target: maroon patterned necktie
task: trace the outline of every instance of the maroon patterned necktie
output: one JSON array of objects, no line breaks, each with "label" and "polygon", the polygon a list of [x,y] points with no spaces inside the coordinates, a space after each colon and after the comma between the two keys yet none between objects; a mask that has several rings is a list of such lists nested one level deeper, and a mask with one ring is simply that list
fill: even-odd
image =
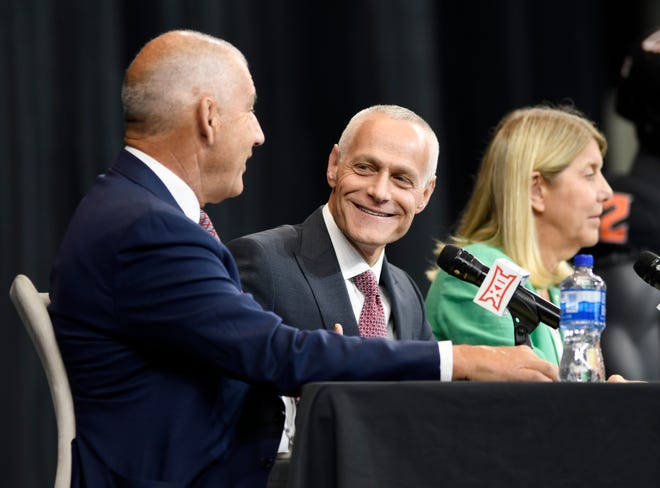
[{"label": "maroon patterned necktie", "polygon": [[375,275],[370,269],[352,278],[356,286],[363,294],[365,298],[359,319],[359,328],[360,336],[365,337],[387,337],[387,328],[383,306],[381,300],[378,284]]},{"label": "maroon patterned necktie", "polygon": [[199,223],[205,230],[219,241],[221,241],[209,217],[206,212],[202,209],[200,209],[200,218]]}]

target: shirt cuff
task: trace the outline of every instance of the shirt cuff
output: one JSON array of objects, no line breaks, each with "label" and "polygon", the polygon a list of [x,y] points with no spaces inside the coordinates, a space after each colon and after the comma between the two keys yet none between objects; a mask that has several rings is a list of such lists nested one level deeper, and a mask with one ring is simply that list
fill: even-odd
[{"label": "shirt cuff", "polygon": [[448,382],[452,380],[453,372],[453,345],[451,341],[438,341],[438,345],[440,357],[440,382]]}]

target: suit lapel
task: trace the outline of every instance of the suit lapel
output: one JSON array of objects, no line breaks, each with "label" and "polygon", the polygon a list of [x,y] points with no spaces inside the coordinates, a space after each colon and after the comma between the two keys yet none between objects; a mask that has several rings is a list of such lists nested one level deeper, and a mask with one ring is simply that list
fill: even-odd
[{"label": "suit lapel", "polygon": [[149,167],[128,151],[122,150],[118,158],[115,162],[111,170],[116,172],[133,181],[146,189],[160,199],[180,209],[176,201],[164,184]]},{"label": "suit lapel", "polygon": [[[386,290],[389,296],[392,317],[395,333],[395,337],[400,340],[407,339],[413,339],[411,327],[407,326],[412,315],[408,312],[407,301],[402,298],[399,290],[401,289],[396,278],[390,272],[390,266],[385,257],[383,264],[380,281],[382,285]],[[408,316],[408,321],[404,320]]]},{"label": "suit lapel", "polygon": [[296,259],[313,293],[322,317],[324,328],[332,330],[335,323],[341,323],[345,335],[359,335],[358,325],[352,311],[352,308],[336,256],[327,229],[323,220],[321,207],[303,222],[301,228],[300,249],[295,254]]},{"label": "suit lapel", "polygon": [[[113,172],[126,178],[141,186],[156,197],[180,211],[182,216],[185,215],[182,209],[165,185],[149,167],[128,151],[123,150],[108,173]],[[214,241],[223,251],[221,258],[224,265],[235,282],[237,287],[240,288],[240,282],[238,276],[238,271],[234,261],[229,252],[219,239],[214,239]],[[197,226],[199,230],[203,231],[204,235],[211,236],[201,226]]]}]

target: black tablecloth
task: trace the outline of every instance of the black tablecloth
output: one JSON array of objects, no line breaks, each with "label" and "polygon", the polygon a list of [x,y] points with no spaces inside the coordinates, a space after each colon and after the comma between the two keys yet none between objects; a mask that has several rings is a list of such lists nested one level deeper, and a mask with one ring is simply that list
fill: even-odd
[{"label": "black tablecloth", "polygon": [[660,383],[596,384],[385,382],[369,383],[318,383],[305,386],[298,409],[295,441],[289,473],[289,488],[355,487],[441,487],[468,486],[491,487],[537,487],[578,486],[587,488],[605,486],[629,487],[660,486]]}]

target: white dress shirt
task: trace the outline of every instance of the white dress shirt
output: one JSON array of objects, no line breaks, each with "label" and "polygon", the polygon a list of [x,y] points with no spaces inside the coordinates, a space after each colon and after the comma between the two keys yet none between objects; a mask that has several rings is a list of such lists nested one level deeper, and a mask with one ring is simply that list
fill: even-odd
[{"label": "white dress shirt", "polygon": [[376,262],[371,268],[338,227],[326,204],[321,211],[334,249],[349,297],[354,315],[358,323],[365,298],[354,283],[353,278],[370,269],[374,274],[378,283],[387,327],[387,332],[390,339],[395,339],[394,326],[391,316],[391,306],[388,294],[380,284],[380,277],[384,256],[383,251]]},{"label": "white dress shirt", "polygon": [[200,208],[198,199],[191,188],[179,177],[169,169],[147,154],[131,146],[126,146],[125,150],[129,152],[139,159],[152,170],[163,183],[183,211],[185,215],[196,223],[199,223],[200,217]]}]

